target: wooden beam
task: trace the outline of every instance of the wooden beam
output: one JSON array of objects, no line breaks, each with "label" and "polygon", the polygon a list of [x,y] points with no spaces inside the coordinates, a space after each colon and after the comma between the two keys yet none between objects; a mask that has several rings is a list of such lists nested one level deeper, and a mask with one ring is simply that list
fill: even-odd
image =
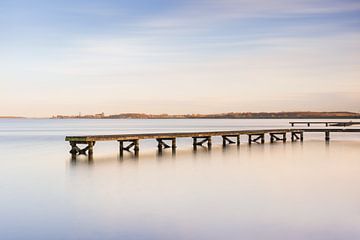
[{"label": "wooden beam", "polygon": [[[223,146],[226,146],[228,144],[235,144],[235,143],[234,141],[230,139],[230,137],[234,137],[235,136],[228,136],[224,135],[222,136],[223,142]],[[239,138],[237,142],[239,143]],[[235,137],[240,137],[238,136],[240,135],[236,136]]]},{"label": "wooden beam", "polygon": [[[261,133],[259,134],[248,134],[249,140],[249,144],[255,143],[259,143],[264,144],[265,142],[265,133]],[[255,138],[251,138],[254,136],[255,136]],[[260,139],[260,143],[259,141]]]},{"label": "wooden beam", "polygon": [[278,133],[276,132],[272,132],[274,133],[269,133],[270,135],[270,142],[273,143],[277,141],[281,141],[286,142],[286,132],[282,132]]},{"label": "wooden beam", "polygon": [[[205,136],[207,137],[193,137],[193,146],[195,150],[197,146],[203,146],[203,144],[207,142],[208,148],[211,148],[212,144],[211,137],[209,136]],[[201,139],[203,140],[200,140],[200,142],[197,140]]]}]

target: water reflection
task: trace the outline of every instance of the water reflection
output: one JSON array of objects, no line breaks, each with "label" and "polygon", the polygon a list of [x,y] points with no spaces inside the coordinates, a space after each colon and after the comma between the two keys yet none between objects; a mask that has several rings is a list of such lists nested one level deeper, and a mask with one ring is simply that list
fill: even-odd
[{"label": "water reflection", "polygon": [[[233,128],[245,126],[258,126],[260,121],[225,121],[221,120],[193,122],[165,121],[142,124],[138,121],[130,121],[96,121],[66,122],[65,126],[56,121],[62,131],[36,132],[40,137],[22,139],[17,130],[14,134],[18,137],[0,138],[1,157],[0,192],[0,239],[174,239],[340,239],[360,239],[359,207],[360,197],[360,159],[360,135],[333,134],[331,143],[326,144],[323,135],[307,134],[304,142],[253,144],[230,145],[222,149],[221,139],[214,139],[211,151],[205,147],[193,152],[191,139],[179,139],[175,156],[169,148],[158,154],[154,140],[141,142],[141,150],[137,159],[132,152],[125,152],[120,160],[118,142],[97,144],[91,163],[86,156],[79,156],[76,162],[71,161],[68,151],[69,146],[62,137],[68,133],[85,133],[89,130],[93,134],[123,132],[127,128],[140,130],[147,129],[170,131],[176,126],[178,131],[193,129],[216,128]],[[267,121],[266,125],[277,126],[287,125],[287,121]],[[34,129],[44,127],[39,123]]]},{"label": "water reflection", "polygon": [[[251,158],[254,151],[257,155],[266,153],[266,148],[270,151],[275,148],[277,152],[281,149],[284,151],[290,148],[296,148],[303,147],[304,142],[273,142],[275,143],[260,144],[262,143],[254,144],[231,144],[211,146],[195,146],[192,148],[183,148],[157,149],[156,151],[148,149],[144,149],[143,151],[124,151],[121,155],[121,151],[115,158],[110,156],[104,157],[100,155],[96,157],[84,155],[80,155],[75,158],[70,158],[71,166],[76,166],[79,161],[82,165],[86,163],[90,165],[94,164],[94,162],[108,162],[116,159],[120,164],[127,160],[138,161],[143,161],[151,159],[155,159],[159,161],[169,160],[167,159],[185,158],[183,157],[194,159],[202,158],[211,156],[212,152],[222,158],[226,157],[226,155],[233,156],[239,156],[240,153],[245,154],[250,158]],[[329,142],[323,142],[324,147],[329,148]]]},{"label": "water reflection", "polygon": [[[155,159],[158,161],[172,160],[185,158],[188,159],[208,159],[213,153],[218,156],[216,157],[225,158],[228,156],[239,156],[240,152],[247,154],[247,157],[251,157],[251,153],[254,151],[258,154],[263,153],[267,146],[263,144],[251,144],[253,145],[243,144],[238,145],[236,144],[228,144],[224,146],[220,145],[210,147],[204,146],[198,146],[193,148],[171,149],[154,150],[146,149],[137,153],[130,151],[125,151],[124,154],[119,154],[115,156],[99,156],[88,158],[86,155],[82,156],[78,156],[74,160],[72,157],[69,161],[71,162],[71,166],[77,166],[78,163],[83,164],[87,164],[91,165],[95,163],[103,164],[103,163],[116,161],[121,164],[127,161],[150,161]],[[285,145],[280,143],[275,145],[282,146],[284,150],[286,147]],[[289,145],[295,144],[302,145],[300,142],[296,143],[290,143],[289,141]]]}]

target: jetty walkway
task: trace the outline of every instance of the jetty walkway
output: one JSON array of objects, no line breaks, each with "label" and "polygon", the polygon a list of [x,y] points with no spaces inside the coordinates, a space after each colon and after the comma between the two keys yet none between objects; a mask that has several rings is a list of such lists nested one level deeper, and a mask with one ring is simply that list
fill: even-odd
[{"label": "jetty walkway", "polygon": [[296,125],[306,125],[309,127],[312,125],[324,125],[327,127],[331,126],[334,127],[344,127],[356,125],[360,125],[360,122],[346,121],[348,122],[340,121],[342,122],[336,121],[293,121],[288,123],[293,127]]},{"label": "jetty walkway", "polygon": [[[133,151],[136,157],[138,155],[140,147],[139,145],[139,141],[145,139],[154,139],[158,142],[157,146],[160,153],[164,149],[170,148],[174,151],[177,147],[176,142],[177,138],[193,138],[193,146],[195,150],[199,146],[205,146],[211,149],[213,137],[221,137],[223,145],[234,144],[240,145],[240,135],[246,135],[248,139],[248,144],[256,143],[261,144],[265,144],[265,135],[269,135],[271,144],[278,141],[287,142],[287,135],[289,134],[292,142],[299,141],[303,141],[304,137],[304,132],[316,132],[325,134],[325,141],[330,141],[330,132],[360,132],[360,129],[340,128],[305,128],[301,129],[289,128],[287,129],[273,129],[251,130],[225,131],[190,132],[162,133],[131,134],[111,135],[78,136],[67,136],[65,140],[69,142],[71,146],[70,152],[73,160],[78,155],[88,155],[89,159],[92,159],[94,146],[96,142],[103,141],[115,141],[119,142],[119,148],[120,156],[123,156],[124,151]],[[86,145],[82,149],[78,145]]]}]

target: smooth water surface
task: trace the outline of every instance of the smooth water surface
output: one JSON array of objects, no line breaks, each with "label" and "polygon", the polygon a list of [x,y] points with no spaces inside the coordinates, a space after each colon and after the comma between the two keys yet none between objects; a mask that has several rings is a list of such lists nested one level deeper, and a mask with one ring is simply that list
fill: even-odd
[{"label": "smooth water surface", "polygon": [[195,131],[251,129],[289,127],[288,120],[33,120],[2,120],[0,122],[0,239],[240,239],[360,239],[360,134],[332,134],[331,143],[325,144],[323,134],[305,134],[305,141],[247,146],[245,136],[240,147],[234,146],[222,148],[220,138],[214,138],[212,151],[202,148],[192,151],[191,139],[179,139],[176,155],[166,150],[161,157],[156,151],[156,142],[152,140],[140,141],[140,156],[137,160],[128,152],[122,160],[118,155],[118,146],[116,142],[96,142],[93,162],[88,162],[84,156],[75,162],[70,160],[68,143],[63,140],[68,135]]}]

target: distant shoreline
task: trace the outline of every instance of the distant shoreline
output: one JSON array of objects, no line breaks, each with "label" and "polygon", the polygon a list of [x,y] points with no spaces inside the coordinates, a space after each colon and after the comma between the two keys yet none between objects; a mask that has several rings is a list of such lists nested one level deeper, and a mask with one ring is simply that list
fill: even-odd
[{"label": "distant shoreline", "polygon": [[126,113],[111,115],[105,115],[104,113],[91,115],[86,115],[68,116],[60,115],[54,116],[50,119],[356,119],[360,118],[360,113],[348,112],[229,112],[231,113],[209,114],[185,114],[181,115],[179,114],[175,115],[169,114],[156,114],[134,113]]},{"label": "distant shoreline", "polygon": [[102,120],[117,120],[115,119],[124,120],[129,119],[129,120],[133,119],[146,120],[167,120],[165,119],[172,120],[179,120],[198,119],[206,119],[210,120],[211,119],[345,119],[343,120],[350,119],[360,119],[360,117],[262,117],[232,118],[226,117],[220,118],[222,117],[216,118],[208,118],[204,117],[198,118],[88,118],[82,117],[78,118],[75,117],[71,118],[20,118],[23,119],[47,119],[56,120],[77,119],[86,119],[91,120],[89,119]]},{"label": "distant shoreline", "polygon": [[22,117],[10,116],[0,116],[0,119],[26,119],[26,117]]},{"label": "distant shoreline", "polygon": [[360,119],[360,113],[348,112],[341,111],[335,112],[313,112],[307,111],[309,112],[236,112],[213,114],[156,114],[134,113],[123,113],[119,114],[105,115],[104,113],[91,115],[58,115],[50,117],[30,117],[8,116],[0,116],[0,119]]}]

